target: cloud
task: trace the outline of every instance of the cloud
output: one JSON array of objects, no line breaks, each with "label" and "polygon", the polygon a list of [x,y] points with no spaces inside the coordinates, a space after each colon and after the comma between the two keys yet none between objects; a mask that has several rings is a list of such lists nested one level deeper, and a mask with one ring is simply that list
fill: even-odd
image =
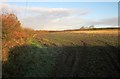
[{"label": "cloud", "polygon": [[7,2],[9,0],[1,0],[1,2]]},{"label": "cloud", "polygon": [[118,17],[114,17],[110,18],[102,19],[99,20],[91,21],[90,24],[97,25],[103,25],[110,26],[108,25],[113,26],[118,26]]},{"label": "cloud", "polygon": [[60,14],[65,13],[76,14],[76,13],[80,15],[84,15],[88,13],[88,10],[78,9],[72,8],[74,9],[64,8],[52,8],[38,7],[28,7],[27,10],[35,13],[38,12],[47,13],[54,14],[58,14],[56,13]]},{"label": "cloud", "polygon": [[16,13],[16,14],[20,20],[22,24],[23,27],[26,27],[31,28],[36,30],[40,29],[47,30],[57,30],[74,29],[82,27],[80,26],[98,25],[113,26],[117,26],[117,17],[102,19],[100,19],[92,20],[88,18],[90,17],[86,18],[83,17],[90,13],[90,10],[78,8],[56,8],[40,7],[29,7],[21,6],[6,4],[2,4],[1,6],[0,4],[0,9],[1,7],[4,11],[4,9],[6,10],[7,8],[8,12],[12,12]]},{"label": "cloud", "polygon": [[2,13],[12,13],[19,14],[23,12],[21,11],[25,9],[23,7],[19,7],[15,5],[10,5],[6,3],[2,3],[1,5],[0,3],[0,11],[2,11]]},{"label": "cloud", "polygon": [[103,19],[99,22],[97,23],[99,24],[110,25],[117,26],[118,24],[118,17],[112,17],[114,18],[104,19]]},{"label": "cloud", "polygon": [[[19,16],[21,15],[23,17],[19,17],[21,21],[22,21],[23,26],[26,27],[36,29],[52,29],[50,30],[54,29],[52,30],[56,29],[54,30],[59,29],[57,30],[61,29],[60,30],[71,28],[73,27],[74,28],[73,26],[77,25],[79,25],[77,24],[83,22],[81,18],[80,17],[81,16],[87,15],[89,12],[89,11],[84,9],[66,8],[53,8],[37,7],[18,7],[19,9],[17,10],[21,11],[23,11],[21,12],[19,12]],[[23,14],[22,12],[24,12]],[[79,19],[78,17],[79,16]]]}]

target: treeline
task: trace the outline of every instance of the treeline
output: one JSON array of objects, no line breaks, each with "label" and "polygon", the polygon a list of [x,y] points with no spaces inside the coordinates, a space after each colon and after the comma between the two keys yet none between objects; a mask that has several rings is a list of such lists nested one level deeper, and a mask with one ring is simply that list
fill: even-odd
[{"label": "treeline", "polygon": [[120,29],[120,27],[107,27],[109,28],[105,27],[107,28],[84,28],[80,29],[82,28],[78,29],[66,30],[63,31],[82,31],[95,30],[107,30],[116,29]]}]

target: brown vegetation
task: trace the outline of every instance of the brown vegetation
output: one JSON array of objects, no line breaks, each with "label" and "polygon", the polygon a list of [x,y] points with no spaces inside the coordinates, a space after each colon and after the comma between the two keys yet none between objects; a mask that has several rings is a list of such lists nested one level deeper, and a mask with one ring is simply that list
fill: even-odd
[{"label": "brown vegetation", "polygon": [[9,49],[9,48],[13,47],[17,45],[23,45],[25,42],[26,39],[27,41],[28,35],[23,29],[21,26],[21,23],[20,22],[14,14],[4,14],[0,15],[0,16],[2,20],[2,61],[6,61],[7,59],[8,53],[7,53]]}]

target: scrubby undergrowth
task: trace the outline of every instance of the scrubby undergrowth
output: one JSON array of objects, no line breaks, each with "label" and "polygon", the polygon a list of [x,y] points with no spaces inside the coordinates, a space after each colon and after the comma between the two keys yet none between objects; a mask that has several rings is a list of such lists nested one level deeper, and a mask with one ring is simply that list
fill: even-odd
[{"label": "scrubby undergrowth", "polygon": [[2,20],[2,60],[3,62],[8,60],[7,59],[9,52],[8,54],[9,49],[17,45],[18,46],[25,44],[28,39],[31,38],[32,35],[27,33],[29,33],[29,31],[32,33],[31,31],[33,31],[28,29],[23,29],[21,26],[21,24],[19,20],[18,19],[15,14],[1,14],[0,16]]}]

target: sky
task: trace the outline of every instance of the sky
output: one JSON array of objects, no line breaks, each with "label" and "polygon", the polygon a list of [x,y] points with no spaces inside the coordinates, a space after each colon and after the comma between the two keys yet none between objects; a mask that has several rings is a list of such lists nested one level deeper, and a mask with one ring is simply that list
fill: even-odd
[{"label": "sky", "polygon": [[3,13],[6,8],[8,12],[14,12],[17,16],[20,21],[21,21],[22,27],[29,28],[31,28],[35,30],[61,30],[74,29],[78,29],[84,26],[89,27],[87,26],[93,25],[100,28],[103,27],[117,27],[118,25],[118,3],[116,2],[5,2],[0,5],[1,8],[2,6]]},{"label": "sky", "polygon": [[27,1],[32,2],[119,2],[119,0],[0,0],[3,2],[23,2]]}]

